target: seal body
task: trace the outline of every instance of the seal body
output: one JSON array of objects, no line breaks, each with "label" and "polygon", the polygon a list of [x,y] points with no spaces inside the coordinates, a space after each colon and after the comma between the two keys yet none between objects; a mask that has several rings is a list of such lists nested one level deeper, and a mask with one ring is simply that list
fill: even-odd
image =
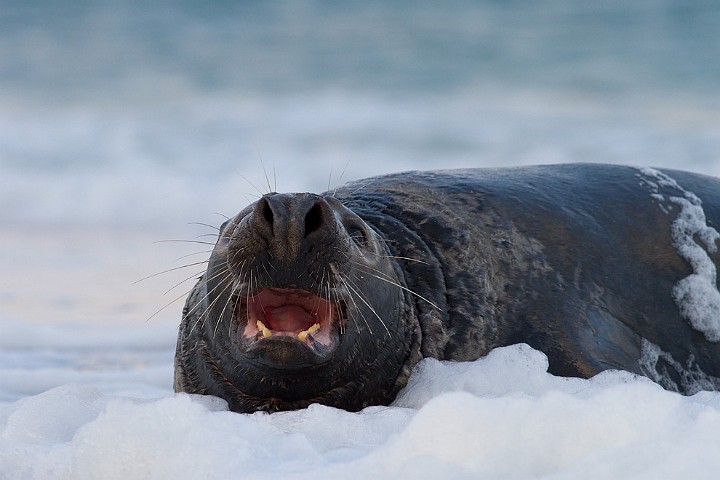
[{"label": "seal body", "polygon": [[326,195],[269,193],[223,225],[207,271],[188,298],[179,332],[175,364],[175,390],[221,396],[234,411],[283,410],[321,403],[351,410],[390,402],[405,384],[414,365],[424,357],[463,361],[477,359],[498,346],[524,342],[548,355],[551,374],[588,377],[608,369],[621,369],[647,376],[669,389],[685,393],[720,388],[720,301],[716,278],[718,226],[720,222],[720,180],[696,174],[608,165],[568,164],[549,166],[403,173],[354,182]]}]

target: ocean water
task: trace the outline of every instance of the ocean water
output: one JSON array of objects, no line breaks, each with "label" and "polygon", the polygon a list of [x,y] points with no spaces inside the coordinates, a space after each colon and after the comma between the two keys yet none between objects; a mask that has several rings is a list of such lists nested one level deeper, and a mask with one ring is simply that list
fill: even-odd
[{"label": "ocean water", "polygon": [[0,17],[0,221],[4,225],[118,225],[175,225],[190,221],[212,222],[214,212],[231,214],[269,186],[282,190],[322,191],[345,181],[398,170],[572,162],[600,162],[675,167],[720,175],[720,41],[720,8],[715,1],[615,0],[601,2],[461,1],[438,5],[434,2],[347,2],[315,1],[262,2],[138,1],[70,0],[62,2],[3,0]]},{"label": "ocean water", "polygon": [[718,469],[720,394],[706,392],[683,398],[626,373],[610,372],[590,381],[549,376],[543,355],[518,345],[471,364],[425,363],[395,405],[352,414],[321,407],[279,415],[231,415],[218,400],[172,394],[172,356],[183,296],[199,273],[215,226],[266,191],[324,191],[350,180],[402,170],[573,162],[601,162],[676,168],[720,176],[720,4],[713,0],[550,1],[354,2],[319,1],[245,2],[67,0],[63,2],[0,0],[0,438],[0,478],[321,478],[340,475],[350,478],[500,478],[715,478]]}]

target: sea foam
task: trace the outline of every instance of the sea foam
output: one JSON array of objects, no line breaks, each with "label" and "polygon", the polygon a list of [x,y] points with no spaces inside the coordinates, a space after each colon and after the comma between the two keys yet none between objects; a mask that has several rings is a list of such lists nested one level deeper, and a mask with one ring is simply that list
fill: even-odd
[{"label": "sea foam", "polygon": [[[670,214],[667,202],[678,206],[679,210],[671,226],[672,243],[679,255],[692,266],[693,273],[682,279],[673,287],[673,297],[682,314],[696,330],[702,332],[709,341],[716,342],[720,341],[720,293],[716,286],[717,274],[715,265],[709,254],[717,251],[716,243],[720,235],[715,229],[707,224],[701,200],[693,193],[683,188],[671,177],[657,170],[649,168],[640,168],[642,175],[654,181],[644,183],[651,191],[652,198],[662,204],[663,211]],[[678,193],[666,197],[661,189],[671,189]]]},{"label": "sea foam", "polygon": [[419,478],[675,478],[681,474],[695,478],[714,478],[719,468],[720,394],[708,391],[688,398],[664,390],[647,379],[624,372],[606,372],[589,380],[558,378],[547,373],[547,358],[524,344],[494,350],[487,358],[465,363],[424,360],[415,371],[408,387],[390,407],[369,407],[357,414],[315,404],[303,410],[273,414],[238,414],[228,411],[225,401],[212,397],[167,393],[151,399],[105,393],[92,385],[68,384],[0,406],[0,478],[120,479],[133,478],[200,478],[307,479],[339,477],[351,479],[408,477]]}]

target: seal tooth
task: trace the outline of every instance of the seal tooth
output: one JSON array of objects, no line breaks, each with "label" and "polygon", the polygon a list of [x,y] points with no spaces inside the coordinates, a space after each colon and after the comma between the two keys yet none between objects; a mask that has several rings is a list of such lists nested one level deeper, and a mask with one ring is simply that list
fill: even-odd
[{"label": "seal tooth", "polygon": [[319,323],[315,323],[310,327],[306,330],[299,333],[298,334],[298,339],[304,342],[307,338],[307,336],[315,333],[320,329],[320,325]]},{"label": "seal tooth", "polygon": [[262,332],[263,338],[268,338],[266,337],[272,336],[272,332],[259,320],[257,320],[257,328]]}]

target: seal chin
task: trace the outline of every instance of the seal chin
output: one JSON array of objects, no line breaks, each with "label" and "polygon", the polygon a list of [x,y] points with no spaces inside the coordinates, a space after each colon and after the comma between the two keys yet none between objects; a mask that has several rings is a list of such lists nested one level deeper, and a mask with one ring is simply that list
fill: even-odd
[{"label": "seal chin", "polygon": [[235,304],[234,317],[238,327],[238,344],[246,357],[259,364],[276,369],[293,370],[321,364],[329,361],[340,342],[340,333],[346,323],[344,303],[331,301],[307,290],[291,288],[264,288],[252,294],[238,297]]}]

